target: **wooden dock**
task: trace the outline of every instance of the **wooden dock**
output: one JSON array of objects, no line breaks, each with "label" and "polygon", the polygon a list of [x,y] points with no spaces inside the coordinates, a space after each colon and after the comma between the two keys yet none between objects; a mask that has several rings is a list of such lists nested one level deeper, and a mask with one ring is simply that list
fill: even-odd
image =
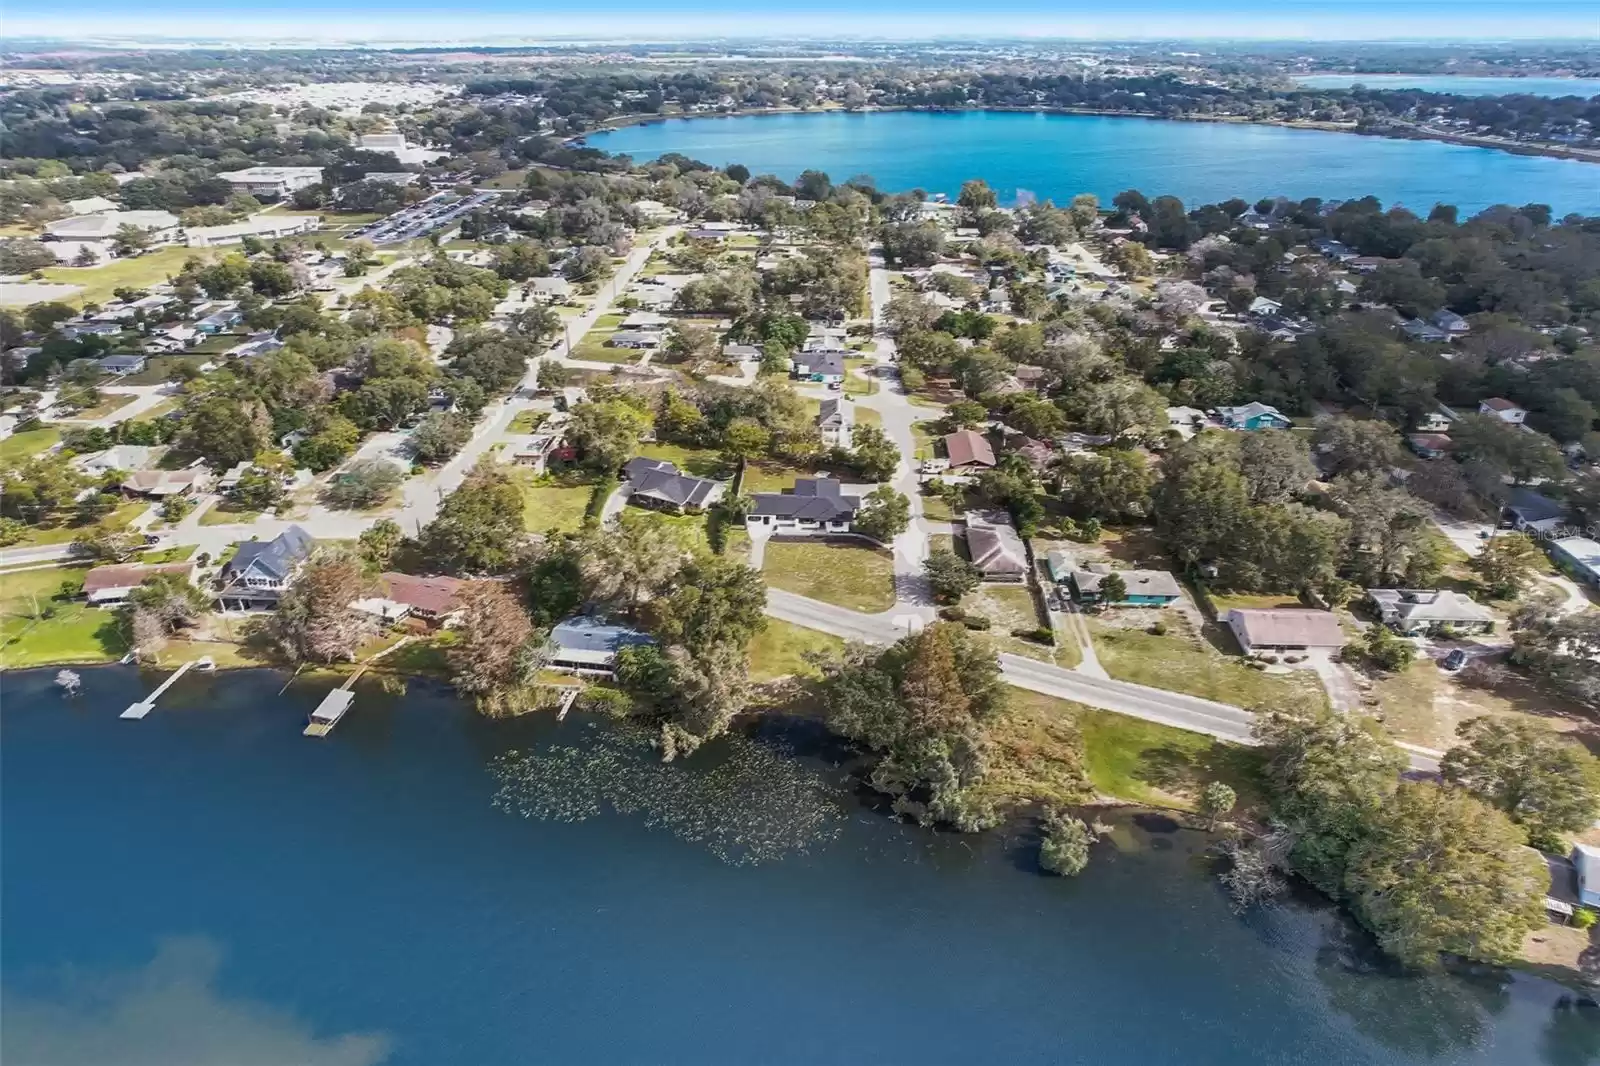
[{"label": "wooden dock", "polygon": [[142,719],[152,710],[160,696],[192,667],[196,666],[201,660],[194,660],[183,663],[178,669],[147,696],[145,700],[131,705],[119,716],[124,719]]},{"label": "wooden dock", "polygon": [[355,672],[338,688],[328,693],[310,716],[308,723],[303,732],[303,736],[322,737],[328,735],[348,710],[354,699],[353,687],[360,677],[374,662],[408,643],[415,638],[407,636],[372,656],[365,662],[359,665]]}]

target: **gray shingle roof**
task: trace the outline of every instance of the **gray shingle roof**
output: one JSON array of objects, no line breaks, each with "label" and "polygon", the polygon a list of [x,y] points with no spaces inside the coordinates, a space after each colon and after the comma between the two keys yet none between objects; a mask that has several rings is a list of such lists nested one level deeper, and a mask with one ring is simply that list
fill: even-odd
[{"label": "gray shingle roof", "polygon": [[758,493],[753,495],[752,514],[819,522],[846,521],[853,519],[859,505],[857,498],[843,495],[841,483],[831,478],[797,479],[792,493]]},{"label": "gray shingle roof", "polygon": [[712,498],[720,487],[719,482],[683,474],[670,462],[639,457],[629,461],[624,467],[624,474],[630,486],[630,495],[638,495],[679,506],[702,506]]},{"label": "gray shingle roof", "polygon": [[295,524],[269,542],[247,542],[241,545],[226,569],[233,574],[242,573],[252,567],[281,581],[289,576],[296,564],[309,555],[314,545],[314,538],[302,528]]}]

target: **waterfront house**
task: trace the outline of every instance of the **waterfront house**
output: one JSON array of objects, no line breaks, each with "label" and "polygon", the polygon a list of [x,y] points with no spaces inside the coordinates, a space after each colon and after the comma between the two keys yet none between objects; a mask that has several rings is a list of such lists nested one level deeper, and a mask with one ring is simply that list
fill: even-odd
[{"label": "waterfront house", "polygon": [[821,402],[817,423],[824,446],[849,449],[850,445],[850,435],[853,418],[851,405],[841,398],[830,398]]},{"label": "waterfront house", "polygon": [[726,485],[719,481],[695,477],[682,473],[669,461],[637,457],[625,464],[623,471],[628,502],[637,506],[674,513],[686,510],[701,510],[714,504],[725,493]]},{"label": "waterfront house", "polygon": [[993,447],[987,438],[973,430],[961,430],[945,436],[942,440],[949,471],[957,473],[978,473],[995,467],[997,461]]},{"label": "waterfront house", "polygon": [[987,582],[1019,583],[1025,581],[1028,569],[1028,564],[1025,546],[1008,515],[997,511],[969,511],[964,514],[968,551],[972,562]]},{"label": "waterfront house", "polygon": [[1241,406],[1219,407],[1216,412],[1225,427],[1236,430],[1255,431],[1266,429],[1288,429],[1293,423],[1275,407],[1258,402],[1253,402]]},{"label": "waterfront house", "polygon": [[851,532],[854,517],[859,505],[858,498],[843,494],[841,483],[832,478],[820,477],[809,479],[797,479],[791,492],[782,493],[758,493],[753,495],[753,505],[746,519],[747,529],[751,532],[770,532],[777,535],[795,535],[842,534]]},{"label": "waterfront house", "polygon": [[655,643],[648,634],[626,626],[607,623],[590,616],[576,616],[562,621],[552,628],[549,639],[550,658],[546,665],[548,669],[585,676],[608,677],[613,675],[617,653],[626,647]]},{"label": "waterfront house", "polygon": [[1378,589],[1366,589],[1369,600],[1383,623],[1404,636],[1426,635],[1448,630],[1460,633],[1486,633],[1492,631],[1495,621],[1493,613],[1465,595],[1450,590]]},{"label": "waterfront house", "polygon": [[458,622],[464,609],[460,599],[471,582],[457,578],[441,576],[424,577],[394,572],[385,572],[379,576],[380,595],[355,601],[350,605],[353,609],[374,615],[387,624],[394,625],[414,617],[432,629],[449,628]]},{"label": "waterfront house", "polygon": [[126,564],[94,567],[85,573],[83,591],[88,603],[92,606],[103,608],[115,607],[126,603],[131,592],[150,577],[162,574],[176,574],[192,584],[197,566],[192,562],[153,565]]},{"label": "waterfront house", "polygon": [[293,525],[270,541],[251,541],[240,544],[236,553],[221,569],[223,587],[217,596],[223,610],[250,610],[275,608],[283,592],[289,588],[300,567],[311,554],[315,545],[314,539],[301,526]]},{"label": "waterfront house", "polygon": [[1226,622],[1238,641],[1244,654],[1320,651],[1331,652],[1343,647],[1346,642],[1346,637],[1335,615],[1327,611],[1294,608],[1248,609],[1234,608],[1227,613]]},{"label": "waterfront house", "polygon": [[1600,590],[1600,541],[1584,537],[1567,537],[1550,542],[1549,548],[1554,562],[1575,579]]},{"label": "waterfront house", "polygon": [[1525,422],[1528,412],[1513,402],[1501,397],[1490,397],[1479,402],[1478,412],[1511,425],[1520,425]]}]

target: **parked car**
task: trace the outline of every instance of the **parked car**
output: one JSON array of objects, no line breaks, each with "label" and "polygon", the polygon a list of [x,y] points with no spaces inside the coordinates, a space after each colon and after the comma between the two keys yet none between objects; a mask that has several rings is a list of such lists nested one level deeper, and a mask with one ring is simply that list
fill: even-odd
[{"label": "parked car", "polygon": [[1456,649],[1448,654],[1445,658],[1442,663],[1443,668],[1450,671],[1458,670],[1464,666],[1467,660],[1467,655],[1465,651],[1460,649]]}]

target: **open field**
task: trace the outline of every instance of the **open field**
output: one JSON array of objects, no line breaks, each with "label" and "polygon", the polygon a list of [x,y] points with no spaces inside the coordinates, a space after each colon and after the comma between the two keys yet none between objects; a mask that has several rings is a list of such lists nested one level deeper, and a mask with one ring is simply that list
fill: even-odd
[{"label": "open field", "polygon": [[639,445],[637,454],[642,457],[671,462],[681,471],[697,477],[725,479],[732,476],[733,470],[717,450],[657,442]]},{"label": "open field", "polygon": [[1472,675],[1446,674],[1430,659],[1421,656],[1406,671],[1378,680],[1369,693],[1378,702],[1373,712],[1396,739],[1442,751],[1456,743],[1455,730],[1464,721],[1485,715],[1531,717],[1559,731],[1592,734],[1595,730],[1594,716],[1512,672],[1491,686],[1472,682]]},{"label": "open field", "polygon": [[593,487],[587,484],[566,484],[549,477],[538,477],[528,470],[512,471],[512,475],[522,493],[524,504],[524,521],[529,531],[542,533],[553,529],[562,532],[574,532],[581,528]]},{"label": "open field", "polygon": [[884,612],[894,606],[893,559],[888,552],[861,544],[844,541],[800,540],[781,541],[774,539],[766,547],[763,574],[770,586],[814,599],[868,613]]},{"label": "open field", "polygon": [[96,522],[79,524],[68,518],[47,525],[25,526],[22,538],[7,547],[20,548],[70,543],[74,540],[97,529],[108,530],[119,530],[125,528],[151,505],[147,500],[123,502],[110,513]]},{"label": "open field", "polygon": [[[1170,632],[1158,636],[1141,629],[1116,627],[1092,616],[1088,621],[1099,660],[1112,678],[1180,692],[1246,707],[1269,705],[1279,707],[1302,703],[1324,704],[1326,697],[1318,679],[1311,671],[1271,674],[1249,668],[1240,655],[1222,653],[1202,636],[1194,634],[1182,616],[1171,610],[1158,615]],[[1232,640],[1227,633],[1218,633],[1218,640]]]},{"label": "open field", "polygon": [[845,642],[841,638],[790,624],[777,619],[768,618],[766,628],[750,642],[750,680],[759,683],[789,676],[816,677],[818,670],[803,660],[805,652],[836,653],[843,648]]},{"label": "open field", "polygon": [[772,460],[754,460],[747,463],[741,491],[747,494],[762,492],[781,492],[792,488],[796,479],[811,476],[814,472]]},{"label": "open field", "polygon": [[117,259],[99,266],[86,268],[64,267],[47,268],[40,273],[49,282],[82,285],[83,290],[64,302],[79,306],[87,302],[102,303],[112,299],[115,288],[142,289],[166,280],[170,275],[178,273],[187,259],[194,257],[205,259],[209,257],[209,250],[183,247],[164,247],[136,257]]},{"label": "open field", "polygon": [[46,426],[39,429],[16,433],[0,442],[0,462],[16,462],[30,457],[46,450],[61,440],[61,430],[53,426]]}]

